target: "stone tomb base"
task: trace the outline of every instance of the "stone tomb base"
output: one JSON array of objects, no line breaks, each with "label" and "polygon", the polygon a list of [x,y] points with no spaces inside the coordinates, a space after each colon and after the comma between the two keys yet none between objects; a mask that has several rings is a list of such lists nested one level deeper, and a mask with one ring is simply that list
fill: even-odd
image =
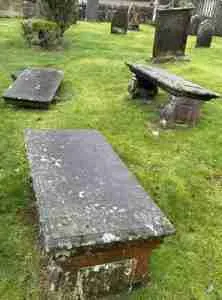
[{"label": "stone tomb base", "polygon": [[26,134],[26,146],[31,169],[32,180],[38,208],[43,254],[48,258],[45,265],[45,270],[47,286],[47,299],[75,299],[82,300],[97,299],[101,297],[131,290],[135,286],[146,283],[148,276],[148,261],[153,248],[157,247],[163,238],[174,233],[174,227],[150,198],[103,137],[95,130],[44,130],[40,131],[28,130]]},{"label": "stone tomb base", "polygon": [[180,97],[170,96],[170,103],[169,103],[162,109],[160,114],[161,122],[161,123],[165,122],[170,125],[171,124],[176,123],[185,124],[189,125],[194,126],[196,125],[200,118],[200,108],[201,104],[198,100],[190,98],[184,97]]},{"label": "stone tomb base", "polygon": [[140,287],[147,284],[149,279],[148,274],[148,263],[153,249],[161,243],[159,239],[154,241],[144,241],[121,243],[111,246],[103,248],[87,248],[79,250],[78,253],[72,254],[72,251],[68,252],[58,252],[53,256],[49,256],[46,271],[47,277],[43,279],[47,284],[47,288],[43,291],[46,295],[57,298],[62,297],[71,297],[66,299],[97,299],[109,295],[114,295],[124,292],[129,292],[134,288]]}]

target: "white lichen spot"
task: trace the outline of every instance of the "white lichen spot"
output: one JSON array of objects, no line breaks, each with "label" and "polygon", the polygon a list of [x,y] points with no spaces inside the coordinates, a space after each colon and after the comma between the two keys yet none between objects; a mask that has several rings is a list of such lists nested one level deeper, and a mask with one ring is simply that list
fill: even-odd
[{"label": "white lichen spot", "polygon": [[119,240],[119,237],[116,236],[111,233],[105,233],[102,238],[102,240],[106,243],[111,243],[111,242]]},{"label": "white lichen spot", "polygon": [[42,156],[40,159],[41,162],[48,162],[48,159],[46,157]]},{"label": "white lichen spot", "polygon": [[67,248],[65,249],[71,250],[72,248],[72,243],[69,241],[67,241],[64,246]]},{"label": "white lichen spot", "polygon": [[83,199],[85,195],[85,191],[81,191],[80,193],[79,191],[79,198]]},{"label": "white lichen spot", "polygon": [[61,168],[61,164],[57,161],[55,162],[55,166]]},{"label": "white lichen spot", "polygon": [[120,209],[118,209],[120,210],[117,212],[122,213],[126,212],[126,209],[122,209],[124,208]]}]

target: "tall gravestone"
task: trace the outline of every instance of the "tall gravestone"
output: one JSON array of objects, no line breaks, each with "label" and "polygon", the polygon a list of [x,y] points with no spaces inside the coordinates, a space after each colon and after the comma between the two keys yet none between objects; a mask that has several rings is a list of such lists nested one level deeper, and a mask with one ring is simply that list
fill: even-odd
[{"label": "tall gravestone", "polygon": [[86,12],[86,16],[87,20],[92,21],[96,21],[98,17],[98,12],[99,0],[89,0],[87,1]]},{"label": "tall gravestone", "polygon": [[173,58],[184,58],[190,22],[192,14],[193,8],[183,8],[161,9],[157,9],[156,28],[154,41],[153,52],[153,58],[154,62],[162,62],[167,61]]},{"label": "tall gravestone", "polygon": [[111,26],[111,33],[122,34],[126,34],[128,29],[128,11],[127,7],[120,7],[114,14],[112,19]]},{"label": "tall gravestone", "polygon": [[200,25],[198,30],[196,43],[196,47],[204,47],[209,48],[211,45],[214,33],[214,26],[212,21],[208,19],[205,19]]},{"label": "tall gravestone", "polygon": [[132,31],[138,31],[140,30],[139,25],[140,25],[139,22],[140,24],[139,18],[139,14],[135,5],[136,4],[131,4],[133,5],[130,5],[128,12],[128,29]]},{"label": "tall gravestone", "polygon": [[219,36],[222,36],[222,20],[221,22],[222,18],[222,0],[218,0],[217,3],[216,13],[215,20],[216,20],[215,25],[215,34]]}]

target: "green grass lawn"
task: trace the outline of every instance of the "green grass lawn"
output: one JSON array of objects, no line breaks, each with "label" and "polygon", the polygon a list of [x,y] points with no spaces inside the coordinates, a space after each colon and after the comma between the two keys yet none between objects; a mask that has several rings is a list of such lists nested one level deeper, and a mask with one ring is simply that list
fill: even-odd
[{"label": "green grass lawn", "polygon": [[[222,299],[222,104],[220,100],[203,104],[201,121],[196,128],[179,127],[175,130],[160,130],[157,124],[159,108],[162,102],[167,100],[167,95],[162,91],[153,104],[148,105],[128,99],[127,88],[130,75],[124,61],[145,62],[152,54],[153,27],[142,26],[142,31],[138,33],[131,32],[124,36],[109,34],[110,24],[100,24],[80,23],[69,30],[66,35],[66,43],[64,51],[51,52],[28,48],[22,39],[18,20],[0,19],[0,95],[11,84],[10,73],[24,66],[49,66],[65,70],[65,79],[59,95],[61,100],[48,111],[19,109],[8,105],[1,98],[0,105],[0,263],[0,300],[39,300],[38,288],[39,258],[37,246],[38,237],[35,228],[26,212],[31,200],[29,185],[29,173],[24,148],[24,139],[23,132],[25,128],[94,128],[102,132],[129,168],[137,177],[143,186],[173,223],[177,230],[177,234],[165,240],[164,244],[153,254],[150,266],[151,281],[147,288],[137,291],[130,296],[130,300],[158,299],[183,300]],[[166,64],[163,67],[216,91],[222,94],[222,39],[215,38],[211,49],[194,49],[195,41],[192,37],[188,44],[187,54],[192,58],[191,62]],[[159,137],[151,134],[159,129]]]}]

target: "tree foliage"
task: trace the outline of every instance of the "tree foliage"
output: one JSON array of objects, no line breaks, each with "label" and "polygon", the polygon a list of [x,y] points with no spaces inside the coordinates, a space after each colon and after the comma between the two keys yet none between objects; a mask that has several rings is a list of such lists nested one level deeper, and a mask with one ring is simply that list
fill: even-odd
[{"label": "tree foliage", "polygon": [[41,9],[42,15],[43,15],[48,19],[57,23],[59,26],[61,30],[61,34],[63,35],[66,30],[73,24],[76,23],[77,19],[77,7],[78,1],[76,0],[41,0]]}]

